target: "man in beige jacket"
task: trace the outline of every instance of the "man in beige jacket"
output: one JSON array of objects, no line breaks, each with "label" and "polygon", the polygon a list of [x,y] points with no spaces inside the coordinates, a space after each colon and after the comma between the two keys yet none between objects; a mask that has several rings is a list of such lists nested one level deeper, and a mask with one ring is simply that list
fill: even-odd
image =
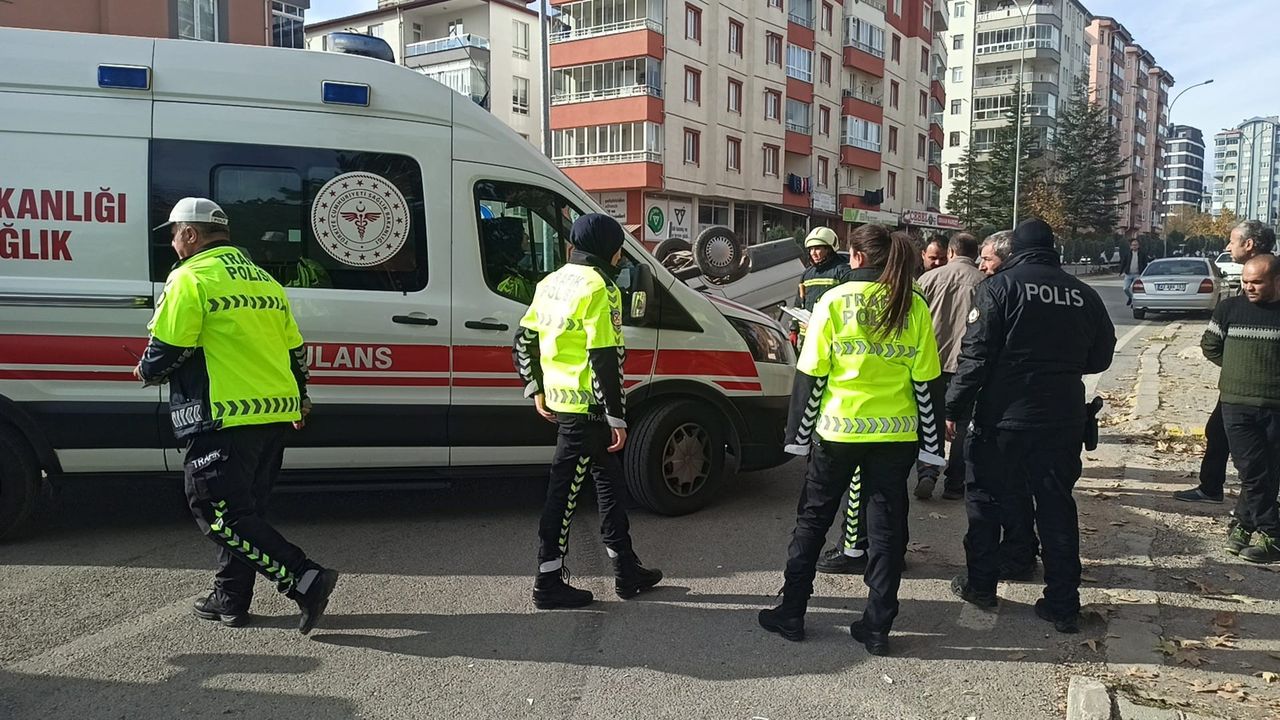
[{"label": "man in beige jacket", "polygon": [[[962,340],[967,329],[977,286],[987,276],[978,268],[979,242],[969,233],[959,233],[949,240],[949,262],[923,274],[918,281],[928,302],[939,350],[944,380],[949,381],[957,369]],[[965,465],[963,451],[968,422],[966,418],[957,424],[957,437],[951,444],[950,457],[945,471],[943,498],[951,500],[964,498]],[[914,495],[921,500],[932,497],[940,468],[920,463],[917,468],[918,482]]]}]

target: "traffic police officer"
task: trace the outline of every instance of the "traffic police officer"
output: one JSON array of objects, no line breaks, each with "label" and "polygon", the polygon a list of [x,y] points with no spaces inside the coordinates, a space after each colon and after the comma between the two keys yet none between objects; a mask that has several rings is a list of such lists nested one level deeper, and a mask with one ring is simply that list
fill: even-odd
[{"label": "traffic police officer", "polygon": [[539,414],[558,425],[558,440],[539,532],[538,572],[533,593],[534,606],[543,609],[583,607],[593,601],[592,592],[571,587],[565,561],[570,526],[579,492],[589,472],[593,477],[602,523],[603,542],[615,566],[615,593],[625,600],[661,581],[662,571],[643,567],[632,548],[627,515],[617,496],[616,486],[624,480],[618,453],[625,445],[624,360],[621,296],[614,280],[624,241],[624,230],[615,220],[603,214],[586,214],[574,221],[569,238],[572,248],[568,263],[539,282],[514,344],[514,361]]},{"label": "traffic police officer", "polygon": [[[849,280],[852,271],[849,265],[836,250],[837,236],[833,229],[825,227],[817,227],[810,231],[805,241],[805,249],[812,263],[803,273],[793,305],[811,313],[819,300],[829,290]],[[804,327],[797,322],[792,325],[797,347],[804,334]]]},{"label": "traffic police officer", "polygon": [[134,374],[147,385],[169,383],[171,419],[176,437],[187,442],[184,470],[186,496],[200,529],[219,546],[213,592],[196,602],[192,611],[198,617],[236,628],[247,623],[256,571],[276,583],[278,590],[297,602],[302,612],[298,630],[306,635],[321,618],[339,573],[323,568],[278,533],[263,517],[270,491],[281,466],[287,429],[300,429],[310,408],[306,393],[307,372],[303,342],[281,285],[230,243],[227,214],[214,202],[203,198],[184,198],[176,204],[163,227],[171,227],[172,245],[180,260],[168,277],[149,329],[152,336]]},{"label": "traffic police officer", "polygon": [[938,351],[926,302],[912,283],[919,253],[907,238],[894,237],[881,225],[863,225],[850,236],[851,281],[827,292],[815,309],[797,367],[786,438],[788,453],[810,456],[786,567],[780,606],[759,612],[759,625],[790,640],[804,639],[804,618],[821,546],[856,469],[865,495],[852,499],[851,514],[865,501],[869,544],[865,579],[870,594],[862,618],[850,626],[851,635],[875,655],[888,653],[888,634],[899,607],[897,597],[907,544],[907,479],[918,454],[918,437],[931,434],[935,447],[940,444],[942,387]]},{"label": "traffic police officer", "polygon": [[[1110,366],[1116,342],[1114,327],[1098,294],[1083,282],[1061,270],[1051,228],[1040,219],[1029,219],[1018,225],[1012,240],[1012,255],[995,275],[979,285],[961,352],[958,370],[947,391],[948,435],[954,435],[955,419],[974,414],[965,454],[970,469],[966,492],[969,526],[965,541],[968,575],[955,578],[951,587],[958,596],[980,607],[996,607],[1001,520],[1023,526],[1008,535],[1029,539],[1032,521],[1040,533],[1046,585],[1043,598],[1035,604],[1036,615],[1053,623],[1059,632],[1078,632],[1080,566],[1078,517],[1071,492],[1081,473],[1081,454],[1086,428],[1082,375],[1104,372]],[[1027,496],[1034,497],[1033,517],[1009,518],[1020,508],[1032,508]]]}]

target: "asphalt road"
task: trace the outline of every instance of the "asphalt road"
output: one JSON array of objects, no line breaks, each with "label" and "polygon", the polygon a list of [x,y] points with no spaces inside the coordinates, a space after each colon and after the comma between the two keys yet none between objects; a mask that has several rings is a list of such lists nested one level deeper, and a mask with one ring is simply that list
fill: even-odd
[{"label": "asphalt road", "polygon": [[[668,574],[663,586],[637,600],[622,602],[611,593],[610,569],[587,498],[575,523],[569,562],[577,581],[601,601],[582,611],[538,612],[529,601],[541,489],[538,482],[494,478],[439,491],[279,495],[273,515],[282,531],[321,562],[344,572],[322,627],[306,639],[296,633],[296,609],[261,582],[252,626],[237,630],[195,620],[188,607],[209,586],[212,550],[191,522],[177,486],[168,483],[78,483],[66,486],[40,533],[0,546],[0,718],[391,718],[918,718],[1004,718],[1026,720],[1058,718],[1070,664],[1087,661],[1078,642],[1053,633],[1030,610],[1040,588],[1034,583],[1008,585],[999,613],[983,613],[952,598],[947,585],[963,564],[964,507],[939,500],[912,505],[912,547],[891,658],[871,658],[847,634],[866,596],[860,578],[820,576],[808,619],[809,640],[792,644],[757,628],[755,613],[775,602],[803,469],[798,461],[781,468],[737,477],[709,510],[678,519],[633,513],[633,534],[640,557]],[[1128,317],[1117,279],[1096,280],[1123,334],[1138,326]]]}]

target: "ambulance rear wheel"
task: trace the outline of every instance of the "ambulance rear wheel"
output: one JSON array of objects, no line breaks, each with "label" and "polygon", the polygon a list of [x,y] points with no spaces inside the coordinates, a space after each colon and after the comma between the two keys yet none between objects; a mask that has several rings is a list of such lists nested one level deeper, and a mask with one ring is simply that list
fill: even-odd
[{"label": "ambulance rear wheel", "polygon": [[0,426],[0,539],[16,535],[32,516],[40,498],[40,472],[34,454],[21,436],[13,430]]},{"label": "ambulance rear wheel", "polygon": [[683,400],[658,405],[647,412],[631,428],[623,459],[628,488],[634,500],[647,509],[663,515],[684,515],[700,509],[708,504],[723,483],[726,465],[725,420],[705,404]]}]

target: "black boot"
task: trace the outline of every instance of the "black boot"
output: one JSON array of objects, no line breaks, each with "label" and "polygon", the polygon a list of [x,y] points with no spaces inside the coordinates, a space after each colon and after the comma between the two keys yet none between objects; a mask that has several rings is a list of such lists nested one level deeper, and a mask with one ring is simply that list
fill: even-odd
[{"label": "black boot", "polygon": [[991,609],[998,607],[998,597],[993,593],[987,593],[975,591],[970,587],[967,575],[961,575],[954,578],[951,584],[953,594],[965,601],[984,609]]},{"label": "black boot", "polygon": [[306,591],[292,590],[289,595],[298,605],[300,609],[299,632],[305,635],[317,626],[325,611],[329,600],[339,576],[338,571],[316,567],[304,572],[302,577],[305,581],[307,574],[313,571],[317,573],[308,585]]},{"label": "black boot", "polygon": [[215,592],[211,592],[208,596],[195,601],[192,610],[194,615],[202,620],[217,621],[228,627],[238,628],[248,624],[249,620],[249,613],[245,610],[239,610],[227,606],[217,598]]},{"label": "black boot", "polygon": [[1044,598],[1040,598],[1035,602],[1034,609],[1036,616],[1041,619],[1054,624],[1055,630],[1060,633],[1067,634],[1075,634],[1079,632],[1079,619],[1078,614],[1069,617],[1059,616],[1052,612]]},{"label": "black boot", "polygon": [[615,590],[620,599],[629,599],[658,584],[663,578],[662,570],[645,568],[635,554],[621,555],[613,559],[615,574]]},{"label": "black boot", "polygon": [[888,633],[871,631],[864,624],[863,620],[859,619],[850,625],[850,632],[853,639],[862,644],[870,654],[880,656],[887,656],[889,651]]},{"label": "black boot", "polygon": [[807,607],[807,598],[802,599],[796,594],[788,594],[784,591],[782,603],[773,609],[761,610],[758,615],[758,619],[760,626],[770,632],[776,633],[791,641],[802,641],[805,637],[804,618]]},{"label": "black boot", "polygon": [[867,565],[867,556],[865,552],[856,557],[846,554],[842,547],[838,545],[821,554],[817,562],[816,567],[817,572],[828,574],[852,574],[861,575],[865,572]]},{"label": "black boot", "polygon": [[549,572],[540,572],[536,578],[533,593],[533,601],[536,608],[541,609],[562,609],[583,607],[593,602],[593,595],[590,591],[577,589],[569,585],[570,574],[566,566]]}]

